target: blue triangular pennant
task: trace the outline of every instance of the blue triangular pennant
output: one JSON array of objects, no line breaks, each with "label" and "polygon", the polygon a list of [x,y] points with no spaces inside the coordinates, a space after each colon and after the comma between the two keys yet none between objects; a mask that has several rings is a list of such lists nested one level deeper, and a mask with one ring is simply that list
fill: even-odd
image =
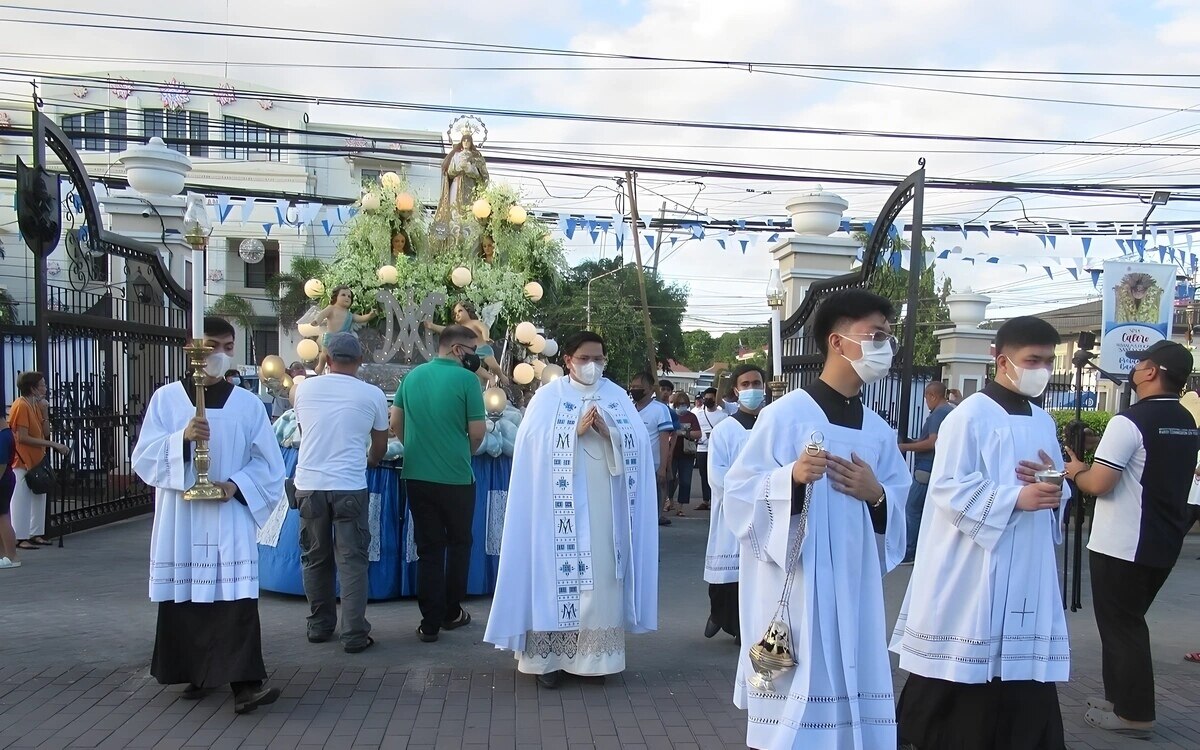
[{"label": "blue triangular pennant", "polygon": [[1046,236],[1051,248],[1056,248],[1056,235],[1048,235]]},{"label": "blue triangular pennant", "polygon": [[950,252],[949,250],[944,250],[937,253],[937,258],[942,259],[948,259]]},{"label": "blue triangular pennant", "polygon": [[1049,266],[1043,266],[1043,268],[1047,274],[1050,279],[1052,280],[1054,279],[1051,267]]},{"label": "blue triangular pennant", "polygon": [[1067,270],[1070,274],[1074,280],[1078,281],[1078,270],[1073,267],[1068,267]]},{"label": "blue triangular pennant", "polygon": [[645,240],[649,249],[653,250],[655,243],[655,236],[652,234],[648,234],[644,236]]},{"label": "blue triangular pennant", "polygon": [[669,238],[669,242],[672,247],[674,247],[679,240],[676,236],[670,236]]},{"label": "blue triangular pennant", "polygon": [[746,239],[739,239],[738,241],[740,245],[743,256],[746,251],[747,247],[750,241]]},{"label": "blue triangular pennant", "polygon": [[262,226],[267,237],[269,237],[271,229],[274,225],[270,223],[263,223]]},{"label": "blue triangular pennant", "polygon": [[772,233],[768,238],[768,242],[774,242],[778,241],[779,237],[779,233]]},{"label": "blue triangular pennant", "polygon": [[1045,248],[1047,244],[1047,239],[1046,235],[1040,234],[1038,235],[1037,235],[1043,246]]},{"label": "blue triangular pennant", "polygon": [[1090,273],[1093,283],[1094,288],[1098,288],[1098,284],[1101,274],[1101,270],[1092,270],[1088,273]]},{"label": "blue triangular pennant", "polygon": [[333,226],[329,220],[323,219],[321,223],[326,235],[326,236],[330,236],[332,231]]},{"label": "blue triangular pennant", "polygon": [[1087,257],[1091,246],[1092,238],[1088,237],[1082,237],[1082,244],[1083,254],[1085,258]]},{"label": "blue triangular pennant", "polygon": [[717,242],[721,249],[724,250],[726,249],[726,241],[723,239],[718,239]]},{"label": "blue triangular pennant", "polygon": [[588,233],[594,245],[598,239],[600,233],[593,221],[592,227],[590,228]]}]

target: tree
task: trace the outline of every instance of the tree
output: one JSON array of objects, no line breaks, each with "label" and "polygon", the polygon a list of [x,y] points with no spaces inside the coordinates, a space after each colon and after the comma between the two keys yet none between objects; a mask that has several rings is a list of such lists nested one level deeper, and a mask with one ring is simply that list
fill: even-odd
[{"label": "tree", "polygon": [[[935,264],[931,263],[921,269],[917,309],[917,326],[912,362],[918,366],[937,366],[938,342],[933,333],[936,328],[951,324],[946,298],[953,292],[949,278],[944,276],[939,285],[936,275]],[[908,300],[909,271],[900,266],[899,253],[909,249],[909,244],[901,238],[893,238],[882,252],[879,264],[874,270],[867,289],[894,302],[898,315]],[[904,342],[904,318],[900,317],[892,332],[900,342]],[[857,239],[865,245],[868,239],[865,233],[858,233]],[[933,252],[933,246],[926,243],[924,252]]]},{"label": "tree", "polygon": [[272,276],[267,281],[266,291],[273,307],[279,318],[281,326],[287,329],[294,327],[297,322],[314,303],[305,293],[304,286],[309,279],[321,279],[326,269],[325,263],[316,257],[296,256],[292,259],[290,272]]},{"label": "tree", "polygon": [[716,359],[717,342],[707,330],[698,329],[683,332],[684,352],[682,361],[693,371],[701,371],[708,368]]},{"label": "tree", "polygon": [[[561,284],[547,291],[539,308],[538,319],[552,336],[561,341],[570,335],[588,327],[588,281],[592,280],[590,292],[591,329],[605,338],[608,351],[607,374],[623,383],[636,372],[645,368],[645,336],[635,266],[618,259],[584,262],[564,274]],[[659,364],[669,359],[681,359],[686,349],[681,324],[687,301],[687,288],[646,277],[647,297]]]}]

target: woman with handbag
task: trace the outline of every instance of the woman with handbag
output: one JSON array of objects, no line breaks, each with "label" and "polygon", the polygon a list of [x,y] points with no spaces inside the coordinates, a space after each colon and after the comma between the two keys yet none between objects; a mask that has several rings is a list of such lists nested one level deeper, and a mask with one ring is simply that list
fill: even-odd
[{"label": "woman with handbag", "polygon": [[[690,499],[693,473],[696,461],[697,443],[702,434],[698,419],[689,409],[689,399],[686,393],[681,392],[672,396],[672,406],[677,416],[680,426],[673,450],[671,477],[671,486],[668,493],[669,506],[664,511],[676,511],[678,516],[685,516],[681,506],[689,505]],[[674,502],[669,502],[677,487],[678,493]]]},{"label": "woman with handbag", "polygon": [[37,372],[25,372],[18,377],[17,384],[20,396],[11,406],[8,421],[15,438],[15,455],[13,463],[15,482],[12,501],[11,516],[18,549],[28,551],[52,544],[44,536],[46,508],[46,494],[43,488],[37,493],[27,480],[29,473],[41,474],[41,465],[47,460],[46,449],[51,448],[65,456],[70,452],[66,445],[49,440],[50,426],[46,399],[47,387],[44,375]]}]

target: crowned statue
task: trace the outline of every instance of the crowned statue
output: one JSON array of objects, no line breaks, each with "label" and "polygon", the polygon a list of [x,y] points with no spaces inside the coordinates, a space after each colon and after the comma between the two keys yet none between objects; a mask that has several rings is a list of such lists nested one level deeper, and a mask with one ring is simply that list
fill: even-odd
[{"label": "crowned statue", "polygon": [[485,159],[478,148],[487,140],[487,128],[480,119],[470,116],[456,118],[446,132],[452,146],[441,166],[442,179],[440,196],[433,222],[435,237],[442,240],[456,238],[460,233],[463,214],[467,212],[480,189],[485,187],[490,179]]}]

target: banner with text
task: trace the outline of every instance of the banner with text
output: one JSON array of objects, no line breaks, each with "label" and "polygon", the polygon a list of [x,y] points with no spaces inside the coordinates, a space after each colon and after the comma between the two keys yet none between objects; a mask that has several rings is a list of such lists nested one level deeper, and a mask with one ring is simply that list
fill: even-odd
[{"label": "banner with text", "polygon": [[1128,373],[1136,363],[1127,356],[1129,352],[1144,350],[1156,342],[1170,337],[1177,270],[1174,265],[1108,261],[1103,265],[1103,331],[1100,353],[1100,368],[1113,373]]}]

